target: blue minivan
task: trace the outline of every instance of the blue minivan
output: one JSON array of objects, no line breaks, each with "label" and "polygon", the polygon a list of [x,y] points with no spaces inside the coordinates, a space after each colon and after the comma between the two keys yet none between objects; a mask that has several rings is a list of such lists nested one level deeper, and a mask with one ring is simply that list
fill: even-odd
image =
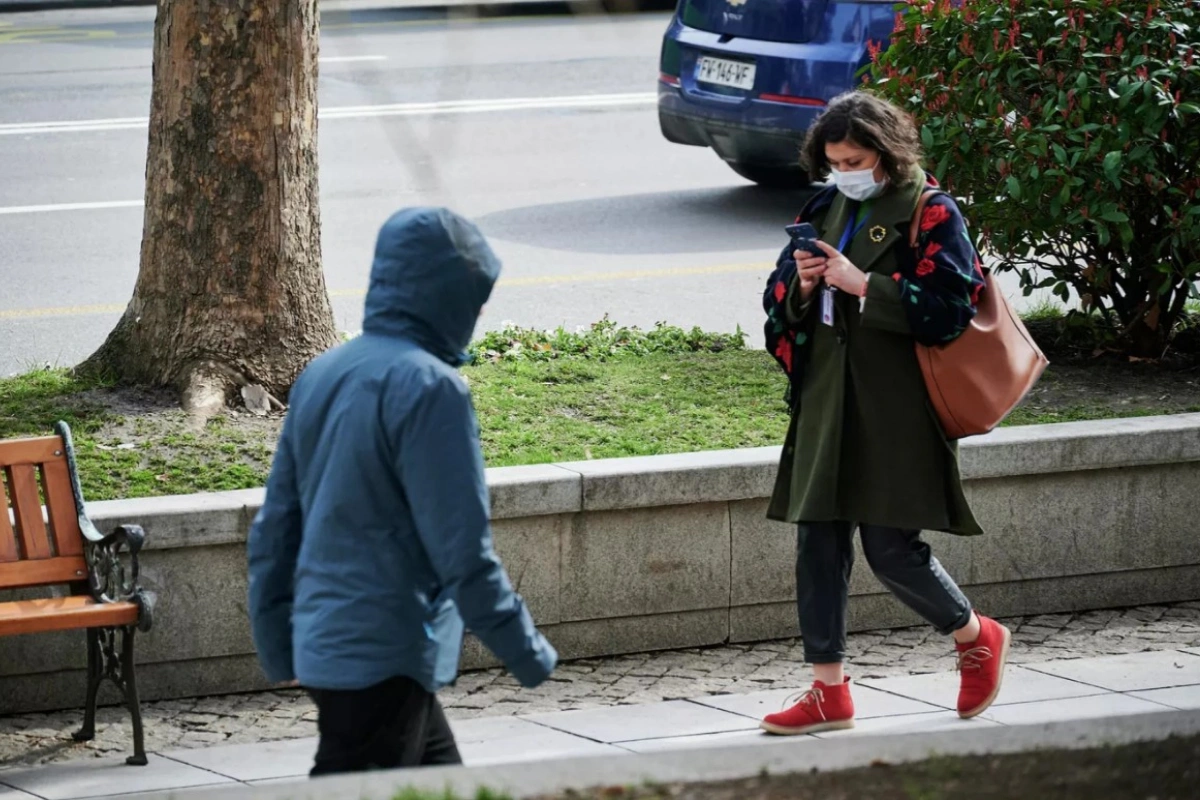
[{"label": "blue minivan", "polygon": [[736,173],[760,185],[781,188],[801,187],[810,182],[797,161],[804,134],[829,100],[856,85],[856,73],[870,60],[869,43],[887,46],[895,21],[895,0],[680,0],[663,41],[658,89],[658,108],[662,133],[671,142],[712,148]]}]

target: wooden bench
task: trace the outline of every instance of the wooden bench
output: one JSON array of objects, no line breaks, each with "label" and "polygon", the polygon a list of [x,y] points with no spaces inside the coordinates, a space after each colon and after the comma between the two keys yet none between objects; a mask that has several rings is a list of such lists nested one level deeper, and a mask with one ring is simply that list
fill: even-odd
[{"label": "wooden bench", "polygon": [[66,585],[67,592],[51,598],[0,602],[0,637],[56,631],[85,630],[87,643],[87,678],[85,720],[74,740],[87,741],[94,737],[97,694],[102,681],[109,678],[121,691],[133,719],[134,753],[126,762],[133,765],[146,765],[141,715],[135,677],[134,640],[136,631],[151,629],[153,596],[138,585],[138,557],[146,536],[138,525],[122,525],[106,536],[99,533],[86,516],[69,427],[61,421],[52,437],[0,441],[0,590]]}]

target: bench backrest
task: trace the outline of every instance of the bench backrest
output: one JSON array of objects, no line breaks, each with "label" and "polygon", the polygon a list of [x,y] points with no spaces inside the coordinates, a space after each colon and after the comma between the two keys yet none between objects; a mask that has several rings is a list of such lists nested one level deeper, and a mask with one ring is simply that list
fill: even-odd
[{"label": "bench backrest", "polygon": [[[54,585],[86,580],[87,573],[82,536],[73,495],[66,451],[61,437],[49,437],[0,441],[0,589]],[[47,527],[42,510],[43,498],[49,523]]]}]

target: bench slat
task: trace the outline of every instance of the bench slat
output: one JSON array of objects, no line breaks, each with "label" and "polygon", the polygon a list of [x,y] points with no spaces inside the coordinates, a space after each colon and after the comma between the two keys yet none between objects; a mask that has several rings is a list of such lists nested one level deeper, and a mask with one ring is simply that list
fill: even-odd
[{"label": "bench slat", "polygon": [[21,464],[31,465],[43,463],[63,456],[63,449],[62,440],[56,436],[13,440],[0,442],[0,467],[5,467]]},{"label": "bench slat", "polygon": [[46,505],[58,556],[79,555],[83,553],[83,541],[72,491],[68,467],[65,458],[60,457],[42,464],[43,489],[46,500]]},{"label": "bench slat", "polygon": [[0,589],[23,588],[62,584],[87,580],[87,563],[81,555],[30,561],[18,561],[7,563],[0,563]]},{"label": "bench slat", "polygon": [[99,604],[87,596],[70,596],[66,597],[0,603],[0,636],[4,636],[99,627],[130,625],[135,624],[138,618],[138,606],[130,602]]},{"label": "bench slat", "polygon": [[7,468],[16,524],[21,540],[24,558],[34,560],[48,559],[53,556],[43,519],[38,487],[36,466],[26,464],[18,464]]},{"label": "bench slat", "polygon": [[0,470],[0,563],[17,561],[20,555],[16,540],[14,531],[9,518],[9,512],[6,477],[2,470]]}]

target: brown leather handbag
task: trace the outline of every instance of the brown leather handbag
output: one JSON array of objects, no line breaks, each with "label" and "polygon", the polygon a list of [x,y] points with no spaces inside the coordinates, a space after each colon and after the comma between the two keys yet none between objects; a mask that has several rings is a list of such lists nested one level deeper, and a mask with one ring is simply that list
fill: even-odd
[{"label": "brown leather handbag", "polygon": [[[990,432],[1016,407],[1037,382],[1049,363],[1007,300],[990,270],[984,269],[986,284],[977,305],[977,312],[969,326],[958,338],[946,344],[934,346],[916,345],[916,351],[930,400],[948,439],[954,440]],[[915,250],[919,245],[919,225],[926,203],[939,192],[924,192],[919,200],[910,231],[910,244]]]}]

